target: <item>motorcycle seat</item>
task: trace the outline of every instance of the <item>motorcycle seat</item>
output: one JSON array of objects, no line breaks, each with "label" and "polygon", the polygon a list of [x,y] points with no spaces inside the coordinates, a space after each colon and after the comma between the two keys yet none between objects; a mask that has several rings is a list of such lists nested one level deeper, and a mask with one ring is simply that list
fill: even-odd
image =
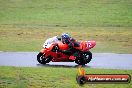
[{"label": "motorcycle seat", "polygon": [[76,42],[74,45],[74,47],[80,47],[80,42]]}]

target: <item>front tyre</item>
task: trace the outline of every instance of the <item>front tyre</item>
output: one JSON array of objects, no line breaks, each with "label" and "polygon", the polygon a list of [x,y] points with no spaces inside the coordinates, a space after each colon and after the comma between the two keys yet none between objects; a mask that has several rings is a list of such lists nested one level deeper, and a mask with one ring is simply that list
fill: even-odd
[{"label": "front tyre", "polygon": [[37,56],[37,60],[40,64],[44,64],[49,63],[52,59],[52,57],[50,56],[46,57],[45,59],[44,54],[45,53],[40,52]]}]

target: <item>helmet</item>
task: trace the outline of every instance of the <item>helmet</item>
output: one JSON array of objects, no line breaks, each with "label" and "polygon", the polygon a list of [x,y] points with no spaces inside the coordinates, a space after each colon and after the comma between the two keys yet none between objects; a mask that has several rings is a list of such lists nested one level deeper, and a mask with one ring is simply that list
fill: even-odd
[{"label": "helmet", "polygon": [[70,35],[66,33],[63,33],[61,37],[62,37],[62,40],[63,44],[69,44],[70,42]]}]

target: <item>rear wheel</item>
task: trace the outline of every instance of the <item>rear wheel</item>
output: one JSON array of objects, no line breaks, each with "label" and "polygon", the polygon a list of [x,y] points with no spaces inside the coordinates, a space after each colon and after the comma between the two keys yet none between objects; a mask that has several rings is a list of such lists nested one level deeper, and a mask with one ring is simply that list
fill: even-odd
[{"label": "rear wheel", "polygon": [[75,61],[75,63],[77,63],[79,65],[85,65],[86,62],[85,62],[79,58],[78,57]]},{"label": "rear wheel", "polygon": [[92,53],[89,51],[87,52],[82,53],[78,58],[77,56],[77,60],[76,58],[75,63],[77,63],[79,65],[84,65],[90,62],[92,58]]},{"label": "rear wheel", "polygon": [[40,52],[37,56],[37,60],[40,64],[44,64],[48,63],[53,59],[51,58],[53,57],[49,56],[45,58],[44,56],[45,54]]},{"label": "rear wheel", "polygon": [[92,53],[89,51],[84,54],[84,58],[86,58],[86,63],[89,63],[91,61],[92,57]]}]

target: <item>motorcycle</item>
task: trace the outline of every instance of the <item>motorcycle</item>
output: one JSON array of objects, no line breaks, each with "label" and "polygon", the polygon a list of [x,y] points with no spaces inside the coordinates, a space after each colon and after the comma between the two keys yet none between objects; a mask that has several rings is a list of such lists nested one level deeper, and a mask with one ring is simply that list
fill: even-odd
[{"label": "motorcycle", "polygon": [[[68,45],[67,44],[63,44],[60,40],[57,39],[57,37],[52,37],[54,38],[50,38],[46,40],[43,46],[43,48],[39,53],[37,56],[37,61],[41,64],[45,64],[51,62],[49,61],[56,62],[74,62],[74,60],[76,64],[80,65],[84,65],[90,62],[92,58],[92,54],[89,50],[95,46],[96,44],[96,42],[92,40],[90,41],[85,41],[77,42],[77,44],[78,45],[74,46],[74,51],[73,51],[69,54],[62,53],[61,50],[66,50],[68,49]],[[77,53],[77,55],[74,59],[73,54],[76,53]]]}]

